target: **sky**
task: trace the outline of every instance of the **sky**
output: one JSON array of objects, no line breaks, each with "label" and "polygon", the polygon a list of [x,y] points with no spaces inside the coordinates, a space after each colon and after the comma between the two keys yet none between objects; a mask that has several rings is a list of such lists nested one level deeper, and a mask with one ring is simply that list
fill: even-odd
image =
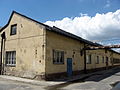
[{"label": "sky", "polygon": [[88,40],[96,41],[112,39],[116,39],[119,38],[120,40],[120,34],[119,36],[120,30],[120,0],[0,0],[0,26],[4,26],[7,22],[9,18],[9,17],[13,10],[18,12],[29,17],[34,19],[38,21],[46,24],[52,26],[56,26],[64,30],[72,33]]}]

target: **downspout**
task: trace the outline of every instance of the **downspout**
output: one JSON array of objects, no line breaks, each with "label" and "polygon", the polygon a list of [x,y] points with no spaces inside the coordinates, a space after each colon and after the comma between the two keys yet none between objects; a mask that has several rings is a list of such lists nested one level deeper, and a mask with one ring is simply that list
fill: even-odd
[{"label": "downspout", "polygon": [[2,40],[1,41],[1,54],[0,67],[0,75],[4,74],[3,73],[3,64],[2,66],[3,59],[2,61],[3,57],[3,42],[5,38],[5,33],[4,31],[1,35]]},{"label": "downspout", "polygon": [[87,73],[86,68],[86,44],[84,44],[84,73],[86,74]]},{"label": "downspout", "polygon": [[46,79],[46,27],[44,27],[43,30],[43,44],[44,48],[43,49],[44,61],[44,70],[45,70],[43,79],[47,80]]}]

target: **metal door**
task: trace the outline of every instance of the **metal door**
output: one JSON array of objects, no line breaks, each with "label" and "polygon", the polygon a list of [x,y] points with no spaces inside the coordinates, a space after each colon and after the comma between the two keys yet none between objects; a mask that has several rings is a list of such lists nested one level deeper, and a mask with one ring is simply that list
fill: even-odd
[{"label": "metal door", "polygon": [[72,76],[72,58],[67,58],[67,74],[68,76]]}]

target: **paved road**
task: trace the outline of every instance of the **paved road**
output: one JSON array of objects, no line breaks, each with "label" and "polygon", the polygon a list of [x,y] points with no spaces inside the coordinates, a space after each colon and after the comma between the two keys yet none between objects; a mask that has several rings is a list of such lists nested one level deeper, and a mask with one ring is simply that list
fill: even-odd
[{"label": "paved road", "polygon": [[43,90],[43,88],[44,87],[35,85],[23,83],[17,81],[13,81],[5,79],[0,78],[0,90]]},{"label": "paved road", "polygon": [[76,83],[68,85],[62,88],[62,89],[71,90],[110,90],[114,87],[117,82],[120,82],[120,72],[114,73],[114,71],[111,71],[107,73],[106,72],[104,73],[97,74],[89,77],[83,80],[83,82],[79,82],[79,81]]},{"label": "paved road", "polygon": [[101,73],[101,72],[90,76],[85,78],[81,80],[78,80],[74,82],[71,82],[64,84],[53,86],[45,87],[45,88],[42,86],[36,85],[25,83],[20,82],[16,81],[14,81],[6,79],[0,78],[0,90],[55,90],[59,89],[70,90],[111,90],[113,86],[115,86],[119,81],[120,83],[120,69],[112,69],[114,70],[105,71]]}]

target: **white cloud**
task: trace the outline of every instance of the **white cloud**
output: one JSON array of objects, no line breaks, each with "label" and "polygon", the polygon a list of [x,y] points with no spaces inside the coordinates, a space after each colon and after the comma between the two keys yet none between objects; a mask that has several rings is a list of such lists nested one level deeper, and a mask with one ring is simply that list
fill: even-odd
[{"label": "white cloud", "polygon": [[60,28],[68,32],[70,32],[76,35],[89,40],[98,40],[107,39],[116,38],[120,38],[120,9],[114,12],[109,12],[105,14],[101,14],[97,13],[94,17],[91,17],[86,14],[80,14],[82,15],[78,17],[70,18],[66,17],[61,20],[52,21],[48,21],[44,23],[51,26],[55,26]]},{"label": "white cloud", "polygon": [[110,0],[107,0],[106,3],[105,8],[111,7],[110,6]]}]

